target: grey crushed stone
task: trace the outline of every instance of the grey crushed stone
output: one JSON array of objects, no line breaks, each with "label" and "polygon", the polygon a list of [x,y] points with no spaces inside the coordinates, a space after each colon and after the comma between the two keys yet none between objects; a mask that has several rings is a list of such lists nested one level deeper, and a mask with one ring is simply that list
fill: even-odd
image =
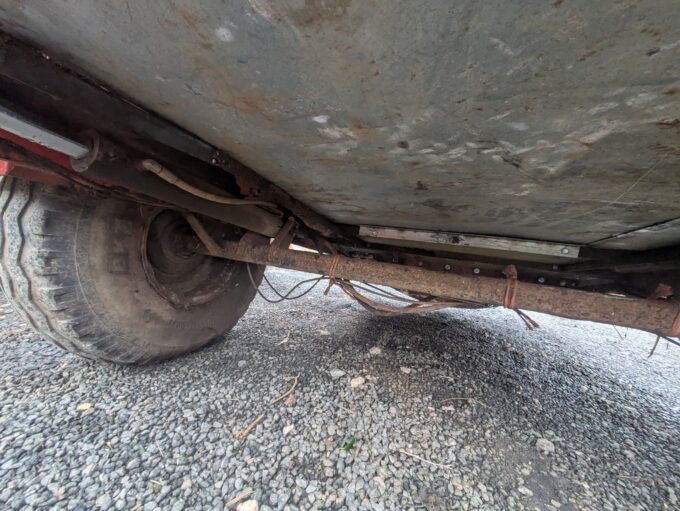
[{"label": "grey crushed stone", "polygon": [[[660,344],[653,358],[646,358],[655,337],[646,333],[532,314],[542,328],[528,333],[514,314],[505,310],[443,311],[422,316],[374,317],[335,289],[325,298],[320,288],[298,301],[272,305],[256,298],[246,315],[226,338],[195,354],[151,367],[123,367],[82,361],[37,338],[5,304],[0,307],[0,509],[224,509],[225,503],[249,488],[260,509],[428,509],[654,510],[677,509],[680,480],[680,442],[676,441],[680,417],[680,349]],[[274,269],[268,275],[283,290],[305,276]],[[293,403],[268,404],[288,388],[295,373],[301,375]],[[260,414],[265,415],[244,442],[234,437]],[[353,434],[357,442],[348,452],[339,449]],[[356,389],[350,386],[351,377],[365,380]],[[75,410],[80,403],[92,403],[90,410]]]}]

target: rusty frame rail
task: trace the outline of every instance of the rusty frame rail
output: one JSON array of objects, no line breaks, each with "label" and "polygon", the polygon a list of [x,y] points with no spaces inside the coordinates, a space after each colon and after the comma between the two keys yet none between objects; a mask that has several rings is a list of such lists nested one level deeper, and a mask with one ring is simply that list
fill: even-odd
[{"label": "rusty frame rail", "polygon": [[[461,300],[499,306],[503,305],[507,284],[505,279],[480,276],[465,276],[415,267],[369,260],[282,249],[275,246],[260,246],[248,241],[248,235],[239,242],[228,242],[220,246],[211,238],[197,219],[189,214],[188,220],[210,254],[217,257],[326,275],[331,274],[331,264],[335,261],[332,275],[338,278],[368,282],[383,285],[410,292],[430,295],[452,301]],[[585,320],[641,329],[661,335],[674,337],[680,335],[680,304],[673,301],[632,298],[584,291],[567,288],[546,286],[524,282],[519,285],[516,296],[516,306],[520,309],[546,313],[572,319]]]}]

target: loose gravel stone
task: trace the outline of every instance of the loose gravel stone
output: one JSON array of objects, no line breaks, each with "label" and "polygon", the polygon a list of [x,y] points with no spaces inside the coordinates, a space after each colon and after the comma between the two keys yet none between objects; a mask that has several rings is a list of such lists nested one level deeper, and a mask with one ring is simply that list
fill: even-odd
[{"label": "loose gravel stone", "polygon": [[553,443],[549,440],[545,438],[538,438],[535,445],[537,449],[544,454],[553,454],[555,451],[555,447]]},{"label": "loose gravel stone", "polygon": [[[372,315],[334,288],[327,296],[317,289],[299,300],[271,306],[258,297],[231,333],[202,351],[163,364],[141,367],[114,366],[77,359],[40,339],[22,323],[6,303],[0,306],[0,509],[226,510],[226,502],[247,491],[260,510],[354,509],[615,510],[677,509],[680,483],[680,444],[676,441],[680,412],[680,350],[660,343],[653,357],[647,357],[655,338],[650,334],[588,323],[578,323],[531,313],[542,327],[529,333],[513,312],[499,309],[441,311],[420,316],[385,317]],[[267,274],[277,288],[288,289],[305,275],[270,269]],[[294,400],[269,404],[291,386],[290,376],[300,374]],[[234,436],[263,415],[244,440]],[[347,376],[364,380],[353,389]]]},{"label": "loose gravel stone", "polygon": [[363,386],[365,382],[365,378],[361,376],[353,377],[350,381],[350,386],[353,388],[357,388]]},{"label": "loose gravel stone", "polygon": [[237,507],[237,511],[258,511],[259,509],[259,505],[257,501],[253,499],[240,503]]}]

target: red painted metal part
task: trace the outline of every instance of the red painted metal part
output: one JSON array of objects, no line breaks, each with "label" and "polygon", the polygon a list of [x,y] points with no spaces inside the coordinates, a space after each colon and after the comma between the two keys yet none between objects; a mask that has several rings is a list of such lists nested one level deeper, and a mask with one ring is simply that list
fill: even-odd
[{"label": "red painted metal part", "polygon": [[[69,180],[54,173],[43,170],[33,162],[28,162],[23,154],[17,151],[9,154],[4,154],[5,157],[9,156],[12,160],[0,159],[0,176],[11,176],[32,181],[36,181],[51,185],[60,186],[67,186],[70,184]],[[25,139],[7,131],[0,129],[0,138],[8,141],[36,155],[42,160],[59,166],[66,170],[73,171],[69,157],[63,154],[31,141]]]},{"label": "red painted metal part", "polygon": [[0,176],[4,176],[9,174],[13,169],[15,166],[14,164],[8,161],[4,160],[0,160]]},{"label": "red painted metal part", "polygon": [[[4,160],[0,160],[0,176],[11,176],[30,181],[34,181],[56,186],[68,186],[72,183],[67,179],[48,172],[44,172],[36,168],[31,168],[24,166],[15,164]],[[3,169],[9,169],[4,172]]]},{"label": "red painted metal part", "polygon": [[5,139],[30,151],[35,154],[44,158],[68,170],[73,170],[68,156],[25,139],[7,131],[0,129],[0,138]]}]

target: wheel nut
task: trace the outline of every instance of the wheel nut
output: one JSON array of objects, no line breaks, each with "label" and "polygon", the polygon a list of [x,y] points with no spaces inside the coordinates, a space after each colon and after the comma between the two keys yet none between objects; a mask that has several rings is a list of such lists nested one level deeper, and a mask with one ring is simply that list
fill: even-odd
[{"label": "wheel nut", "polygon": [[474,274],[478,274],[480,273],[480,269],[478,268],[474,268],[473,271]]}]

